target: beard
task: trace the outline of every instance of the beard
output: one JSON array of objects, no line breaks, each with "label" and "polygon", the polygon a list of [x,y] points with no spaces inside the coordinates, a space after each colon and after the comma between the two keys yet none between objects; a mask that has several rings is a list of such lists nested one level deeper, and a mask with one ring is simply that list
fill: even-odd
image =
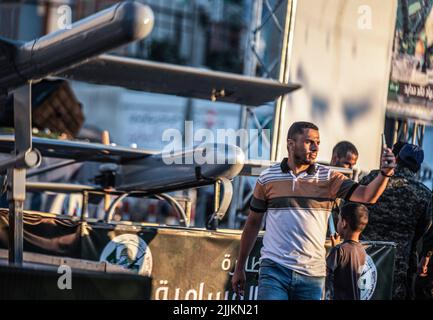
[{"label": "beard", "polygon": [[301,165],[309,165],[314,163],[314,160],[312,159],[308,159],[306,154],[301,154],[303,155],[297,154],[295,152],[294,156],[294,160],[296,164]]}]

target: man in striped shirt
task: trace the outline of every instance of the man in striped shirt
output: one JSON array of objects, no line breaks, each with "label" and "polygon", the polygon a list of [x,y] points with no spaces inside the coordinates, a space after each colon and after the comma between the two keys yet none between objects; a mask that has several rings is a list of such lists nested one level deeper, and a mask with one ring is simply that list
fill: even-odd
[{"label": "man in striped shirt", "polygon": [[389,178],[394,172],[395,158],[390,149],[384,150],[381,161],[381,174],[367,186],[361,186],[340,173],[315,163],[319,149],[320,141],[319,130],[314,124],[307,122],[294,122],[289,130],[287,140],[288,157],[279,164],[274,165],[262,172],[256,184],[250,206],[250,212],[242,234],[239,256],[232,280],[233,291],[243,295],[245,280],[245,262],[254,245],[265,215],[266,230],[263,240],[259,277],[258,300],[273,299],[280,300],[291,299],[318,300],[322,297],[326,275],[325,246],[327,223],[334,199],[339,198],[364,203],[375,203],[386,187]]}]

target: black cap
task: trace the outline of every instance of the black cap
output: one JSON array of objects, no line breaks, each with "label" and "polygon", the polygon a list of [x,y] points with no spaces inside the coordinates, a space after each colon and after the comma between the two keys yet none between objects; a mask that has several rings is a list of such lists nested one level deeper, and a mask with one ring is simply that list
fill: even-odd
[{"label": "black cap", "polygon": [[416,172],[419,170],[424,159],[424,152],[420,147],[413,144],[405,144],[401,149],[398,155],[398,157],[403,165],[407,167],[414,172]]}]

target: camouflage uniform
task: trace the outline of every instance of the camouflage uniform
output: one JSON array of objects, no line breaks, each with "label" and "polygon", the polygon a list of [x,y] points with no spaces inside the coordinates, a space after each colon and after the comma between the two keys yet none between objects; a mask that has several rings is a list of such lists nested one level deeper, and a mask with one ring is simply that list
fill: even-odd
[{"label": "camouflage uniform", "polygon": [[[415,295],[416,299],[425,300],[433,300],[433,225],[430,225],[429,229],[423,236],[421,243],[421,250],[420,257],[429,257],[429,262],[427,265],[427,276],[423,277],[417,276],[415,283]],[[429,210],[430,213],[433,217],[433,205],[431,202]],[[432,195],[432,201],[433,199],[433,193]]]},{"label": "camouflage uniform", "polygon": [[[362,240],[379,241],[391,241],[397,244],[393,289],[393,299],[407,299],[412,297],[407,295],[409,286],[408,275],[412,275],[416,270],[417,259],[416,254],[416,248],[417,242],[426,230],[430,222],[431,216],[428,212],[428,207],[431,200],[431,191],[424,185],[416,180],[414,173],[407,168],[398,166],[393,177],[391,177],[385,191],[375,204],[369,206],[369,222],[362,235]],[[359,183],[364,185],[368,184],[380,173],[377,169],[363,178]]]}]

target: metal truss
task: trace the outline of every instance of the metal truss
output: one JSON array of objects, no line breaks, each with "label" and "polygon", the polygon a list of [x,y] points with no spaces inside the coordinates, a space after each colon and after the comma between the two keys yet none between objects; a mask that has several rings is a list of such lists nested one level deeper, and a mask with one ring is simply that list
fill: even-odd
[{"label": "metal truss", "polygon": [[[287,50],[288,35],[293,1],[273,0],[258,0],[253,3],[251,10],[251,19],[249,30],[247,36],[247,42],[244,60],[244,74],[252,76],[257,76],[276,79],[280,81],[284,81],[285,75],[285,66]],[[238,176],[234,182],[234,189],[236,192],[230,211],[228,226],[230,228],[239,228],[245,219],[248,212],[249,202],[252,196],[256,180],[249,177]],[[242,106],[240,121],[240,129],[247,129],[251,127],[259,130],[259,134],[257,138],[261,137],[263,143],[270,151],[270,158],[272,151],[272,143],[266,135],[262,134],[264,129],[272,125],[272,122],[278,114],[278,104],[281,103],[281,98],[273,104],[275,108],[274,114],[259,118],[256,112],[257,108],[252,108],[248,106]],[[273,55],[269,51],[263,50],[263,43],[269,44],[265,48],[272,48],[271,42],[278,38],[278,54]],[[249,141],[241,145],[246,146],[244,151],[249,159],[249,146],[256,141]]]}]

